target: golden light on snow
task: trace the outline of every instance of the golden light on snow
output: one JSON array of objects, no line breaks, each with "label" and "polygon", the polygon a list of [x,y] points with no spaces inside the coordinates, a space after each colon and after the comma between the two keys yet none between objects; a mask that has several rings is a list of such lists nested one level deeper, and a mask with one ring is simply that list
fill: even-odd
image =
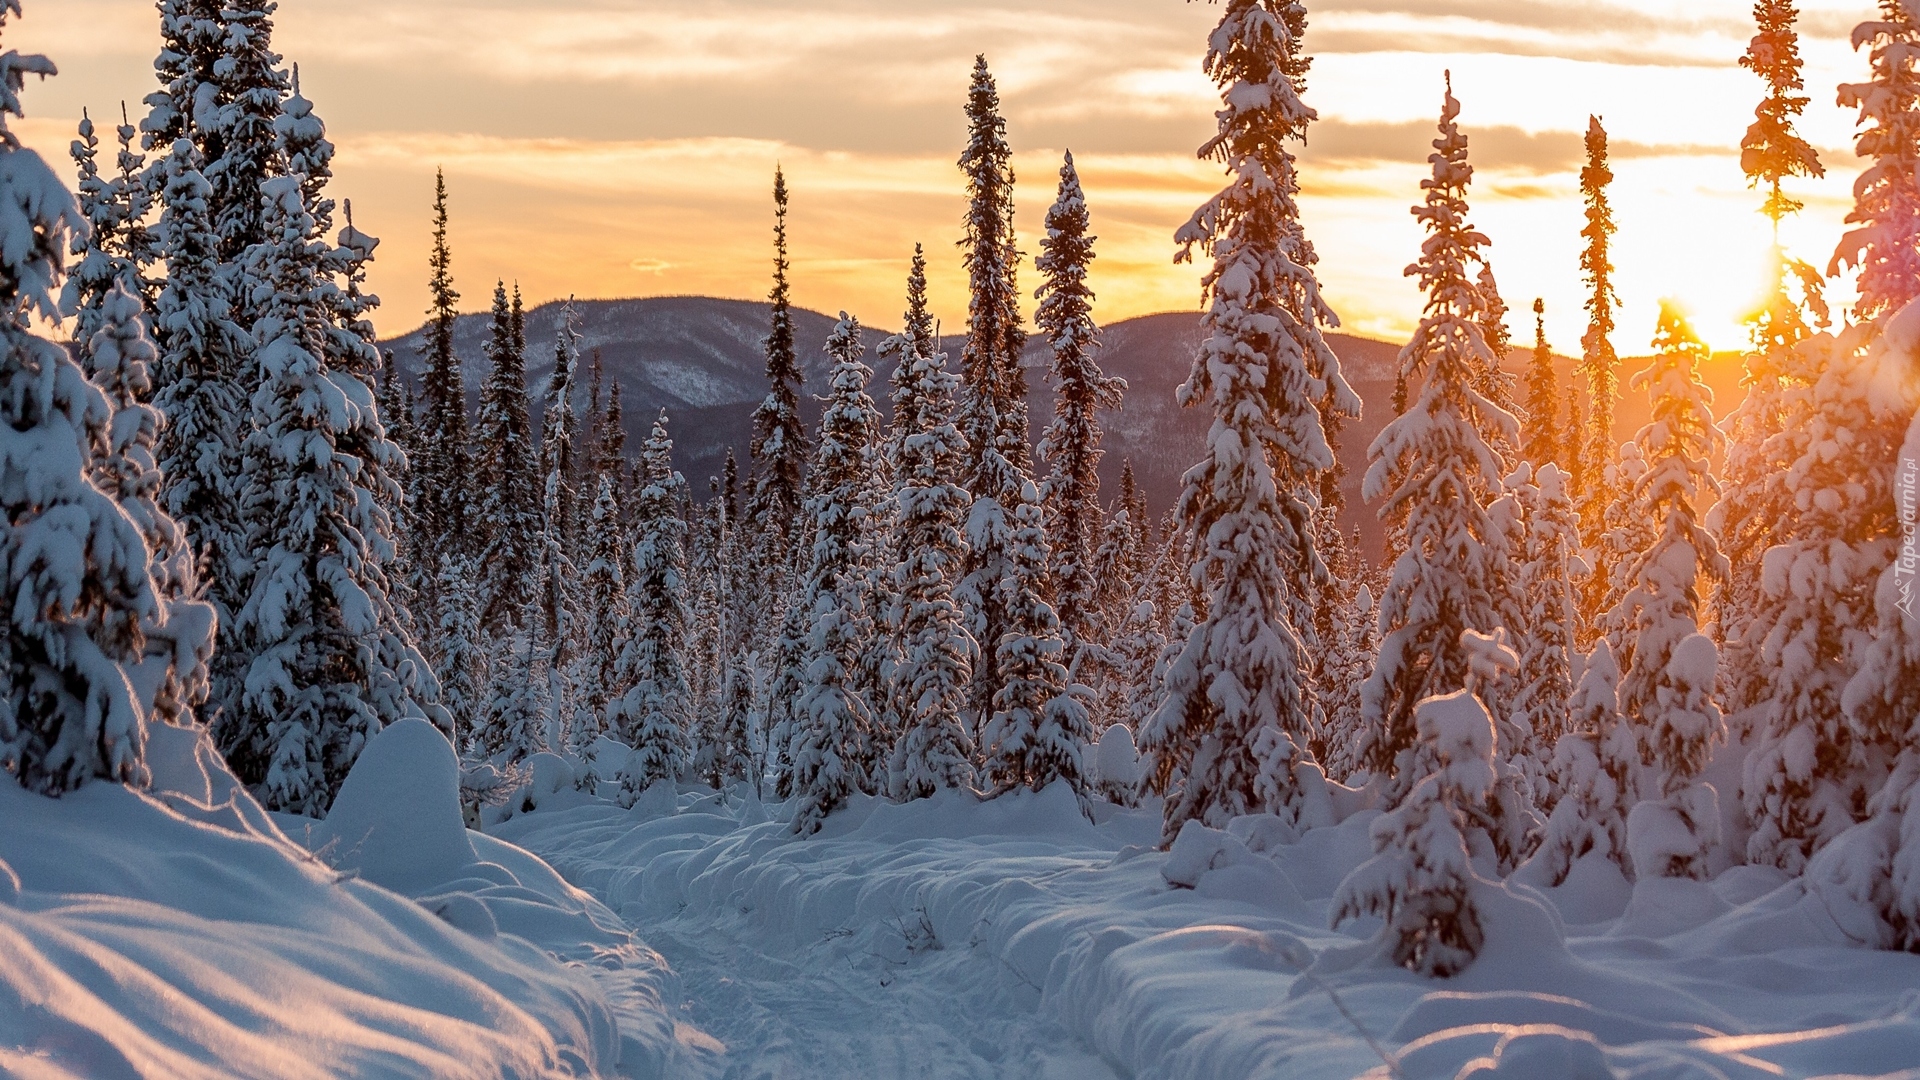
[{"label": "golden light on snow", "polygon": [[[1198,270],[1172,264],[1172,233],[1220,182],[1219,168],[1192,155],[1211,130],[1215,95],[1198,62],[1218,6],[1162,0],[979,1],[905,6],[873,0],[716,2],[555,0],[538,5],[474,5],[454,0],[286,0],[275,46],[302,65],[304,82],[339,147],[335,193],[354,198],[358,224],[384,240],[373,274],[386,333],[414,326],[424,311],[427,215],[436,164],[449,175],[456,277],[468,308],[482,308],[495,278],[520,281],[530,299],[700,293],[761,297],[769,270],[771,168],[783,163],[793,190],[793,247],[799,303],[891,325],[914,241],[927,245],[936,310],[951,325],[965,317],[959,238],[961,106],[972,55],[985,50],[1001,83],[1019,181],[1019,229],[1031,252],[1063,149],[1075,150],[1100,240],[1094,278],[1103,320],[1197,305]],[[1751,32],[1747,0],[1488,3],[1461,10],[1406,0],[1309,2],[1310,102],[1321,114],[1303,153],[1304,207],[1326,293],[1350,331],[1395,339],[1419,319],[1419,295],[1402,273],[1421,241],[1408,207],[1418,200],[1443,70],[1452,71],[1478,173],[1470,195],[1522,342],[1532,339],[1525,309],[1544,296],[1554,347],[1574,352],[1584,325],[1579,267],[1579,135],[1590,112],[1602,115],[1614,145],[1620,353],[1643,352],[1663,295],[1683,299],[1716,349],[1738,349],[1770,238],[1736,158],[1760,85],[1735,63]],[[29,90],[26,141],[61,162],[82,104],[105,116],[149,91],[157,25],[149,0],[41,0],[10,33],[9,46],[52,53],[63,74]],[[1828,179],[1794,185],[1808,205],[1783,234],[1790,252],[1824,267],[1850,202],[1852,115],[1834,105],[1833,85],[1864,72],[1845,35],[1869,4],[1814,0],[1802,5],[1810,108],[1802,127],[1829,165]]]}]

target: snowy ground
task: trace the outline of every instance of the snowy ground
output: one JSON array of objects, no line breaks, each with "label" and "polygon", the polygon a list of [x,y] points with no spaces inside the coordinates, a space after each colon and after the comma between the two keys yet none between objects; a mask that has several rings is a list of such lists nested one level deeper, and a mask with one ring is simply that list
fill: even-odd
[{"label": "snowy ground", "polygon": [[[1344,1077],[1711,1078],[1854,1076],[1920,1078],[1920,957],[1856,949],[1816,897],[1768,872],[1738,868],[1711,884],[1660,881],[1633,889],[1591,866],[1555,898],[1588,923],[1569,926],[1540,894],[1504,889],[1483,898],[1492,923],[1487,953],[1461,977],[1438,984],[1384,964],[1360,936],[1326,931],[1327,901],[1341,875],[1365,855],[1368,812],[1259,853],[1229,834],[1195,831],[1169,854],[1146,850],[1158,825],[1154,812],[1101,810],[1098,828],[1083,821],[1063,790],[980,803],[958,795],[902,806],[862,799],[807,842],[787,838],[776,806],[657,788],[631,812],[566,793],[492,831],[536,853],[622,915],[679,970],[689,1001],[686,1019],[728,1044],[727,1077]],[[1251,818],[1233,832],[1259,848],[1272,829]],[[1361,1030],[1394,1060],[1391,1072]]]},{"label": "snowy ground", "polygon": [[326,823],[264,816],[195,733],[156,729],[152,796],[101,783],[54,801],[0,783],[0,1077],[733,1077],[763,1080],[858,1077],[1173,1078],[1700,1080],[1824,1077],[1920,1078],[1920,957],[1858,948],[1829,899],[1773,872],[1735,867],[1710,884],[1658,880],[1630,888],[1606,865],[1585,864],[1551,898],[1523,887],[1487,887],[1488,948],[1467,972],[1447,982],[1424,981],[1381,960],[1364,926],[1326,931],[1328,897],[1368,849],[1369,810],[1295,840],[1267,818],[1244,818],[1226,833],[1190,828],[1170,852],[1152,851],[1158,813],[1096,804],[1100,825],[1087,823],[1064,788],[982,802],[956,793],[901,806],[860,798],[809,841],[790,838],[778,807],[747,796],[655,787],[631,810],[575,793],[550,774],[537,805],[477,835],[459,827],[452,752],[425,724],[398,724],[371,743]]}]

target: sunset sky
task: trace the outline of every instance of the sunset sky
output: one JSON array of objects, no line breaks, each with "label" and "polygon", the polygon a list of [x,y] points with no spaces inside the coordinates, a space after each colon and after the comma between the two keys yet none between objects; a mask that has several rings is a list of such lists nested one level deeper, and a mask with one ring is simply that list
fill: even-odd
[{"label": "sunset sky", "polygon": [[[1212,128],[1216,94],[1199,65],[1217,6],[1176,0],[811,0],[282,0],[275,45],[300,71],[339,151],[334,195],[353,199],[358,225],[384,239],[372,281],[384,298],[382,333],[407,330],[423,317],[433,167],[444,166],[451,192],[455,271],[467,311],[484,309],[495,278],[519,279],[529,299],[687,294],[758,297],[767,290],[771,170],[782,162],[793,190],[792,237],[796,301],[887,327],[897,322],[907,260],[916,239],[931,251],[935,307],[951,327],[965,317],[959,260],[961,108],[973,54],[984,51],[999,79],[1020,181],[1018,224],[1031,251],[1066,147],[1079,161],[1100,242],[1094,280],[1103,320],[1197,306],[1197,270],[1172,264],[1172,232],[1219,183],[1218,167],[1193,156]],[[1418,198],[1445,69],[1451,68],[1477,170],[1473,207],[1515,311],[1544,295],[1555,346],[1573,351],[1581,329],[1576,175],[1587,114],[1601,113],[1615,143],[1622,353],[1644,348],[1662,295],[1682,298],[1716,348],[1739,347],[1738,313],[1756,289],[1768,233],[1738,167],[1737,144],[1759,94],[1759,81],[1735,63],[1752,31],[1746,0],[1327,0],[1309,4],[1310,103],[1320,114],[1303,157],[1306,221],[1329,297],[1351,332],[1402,337],[1418,317],[1418,294],[1400,271],[1418,253],[1419,233],[1406,208]],[[35,0],[9,32],[8,47],[51,55],[62,74],[27,91],[22,137],[61,167],[82,105],[112,116],[150,91],[158,22],[150,0]],[[1851,198],[1853,115],[1834,104],[1834,84],[1866,73],[1846,37],[1869,3],[1806,0],[1802,25],[1811,106],[1802,128],[1830,166],[1827,180],[1795,185],[1809,205],[1785,234],[1794,253],[1824,266]]]}]

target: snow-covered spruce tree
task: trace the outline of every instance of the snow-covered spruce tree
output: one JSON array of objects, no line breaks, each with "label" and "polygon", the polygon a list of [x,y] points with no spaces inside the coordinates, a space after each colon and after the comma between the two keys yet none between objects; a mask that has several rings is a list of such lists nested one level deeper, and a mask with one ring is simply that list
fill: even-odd
[{"label": "snow-covered spruce tree", "polygon": [[[1519,688],[1510,705],[1531,733],[1535,754],[1549,764],[1558,739],[1568,731],[1575,621],[1572,573],[1579,548],[1578,521],[1568,489],[1568,475],[1550,460],[1530,473],[1514,488],[1526,510],[1526,546],[1517,567],[1520,591],[1528,604],[1527,632],[1520,640]],[[1556,797],[1550,785],[1535,785],[1536,799],[1549,811]]]},{"label": "snow-covered spruce tree", "polygon": [[221,55],[220,0],[158,0],[161,48],[153,64],[160,88],[142,99],[148,110],[139,125],[143,150],[165,155],[179,139],[190,138],[198,151],[209,127],[195,116],[214,101],[216,92],[212,84],[214,65]]},{"label": "snow-covered spruce tree", "polygon": [[[217,614],[223,647],[232,645],[233,615],[244,601],[249,559],[242,537],[238,493],[240,418],[247,411],[233,378],[242,353],[241,332],[232,321],[225,287],[220,282],[215,238],[211,227],[208,184],[197,168],[197,151],[183,138],[172,144],[159,166],[162,212],[156,231],[167,272],[152,314],[158,355],[152,401],[166,420],[159,433],[156,463],[163,477],[159,503],[183,530]],[[216,674],[215,704],[228,708],[238,690]],[[231,666],[216,657],[216,673],[231,673]]]},{"label": "snow-covered spruce tree", "polygon": [[1013,230],[1013,169],[997,87],[983,54],[975,62],[967,100],[968,142],[958,164],[966,178],[969,205],[961,247],[970,285],[969,323],[961,361],[962,388],[957,417],[969,451],[962,482],[978,497],[990,488],[986,481],[991,470],[984,460],[988,448],[996,448],[1022,476],[1028,471],[1026,380],[1020,357],[1027,338],[1020,317],[1016,270],[1020,255]]},{"label": "snow-covered spruce tree", "polygon": [[[773,283],[769,296],[772,311],[769,334],[764,344],[769,391],[754,413],[750,447],[749,489],[743,521],[748,547],[744,584],[763,617],[747,625],[755,628],[775,625],[793,575],[792,566],[799,552],[805,485],[807,438],[799,413],[799,396],[804,380],[795,349],[790,293],[786,223],[789,196],[782,171],[777,167],[773,186],[775,255]],[[762,631],[751,635],[756,642],[772,635]]]},{"label": "snow-covered spruce tree", "polygon": [[1118,408],[1126,382],[1103,374],[1097,363],[1098,332],[1090,311],[1094,295],[1085,280],[1094,252],[1094,237],[1088,234],[1089,213],[1070,151],[1061,167],[1058,197],[1046,216],[1046,233],[1035,266],[1045,279],[1036,292],[1035,324],[1046,336],[1052,356],[1048,375],[1055,391],[1053,417],[1039,440],[1038,458],[1048,471],[1043,486],[1051,557],[1050,574],[1055,605],[1069,646],[1092,641],[1097,621],[1098,572],[1092,560],[1101,529],[1098,470],[1101,432],[1097,411]]},{"label": "snow-covered spruce tree", "polygon": [[672,444],[663,410],[641,452],[642,487],[635,497],[634,512],[637,535],[632,549],[627,601],[631,629],[613,676],[620,696],[607,706],[608,729],[634,750],[620,770],[621,800],[629,802],[657,781],[677,779],[687,768],[691,755],[692,697],[686,674],[687,595],[685,525],[677,505],[684,480],[671,466]]},{"label": "snow-covered spruce tree", "polygon": [[1170,842],[1187,819],[1218,827],[1240,814],[1263,809],[1289,817],[1297,812],[1301,784],[1315,782],[1318,772],[1303,747],[1313,718],[1303,627],[1311,624],[1311,588],[1326,575],[1311,532],[1320,473],[1334,464],[1317,406],[1331,392],[1339,409],[1357,415],[1360,409],[1321,333],[1336,320],[1321,298],[1298,213],[1296,161],[1284,142],[1301,137],[1315,114],[1299,100],[1306,62],[1298,53],[1299,8],[1272,0],[1230,0],[1209,42],[1205,68],[1223,91],[1218,133],[1200,152],[1225,164],[1229,181],[1177,234],[1185,259],[1197,244],[1214,259],[1203,281],[1210,303],[1202,321],[1208,333],[1179,396],[1184,405],[1204,405],[1214,414],[1205,458],[1185,474],[1179,527],[1193,539],[1192,584],[1212,588],[1206,620],[1193,628],[1165,679],[1166,699],[1140,736],[1154,789],[1167,795],[1163,836]]},{"label": "snow-covered spruce tree", "polygon": [[1920,197],[1914,194],[1920,180],[1920,25],[1904,0],[1880,0],[1881,19],[1862,22],[1851,36],[1855,49],[1869,44],[1873,76],[1868,82],[1841,85],[1838,104],[1858,108],[1863,131],[1856,137],[1856,153],[1872,162],[1854,182],[1855,205],[1845,221],[1855,227],[1842,237],[1827,272],[1831,277],[1848,265],[1859,270],[1854,314],[1863,322],[1894,313],[1920,293]]},{"label": "snow-covered spruce tree", "polygon": [[811,835],[854,792],[869,787],[874,760],[872,703],[863,695],[857,666],[874,633],[867,595],[869,552],[862,524],[871,490],[868,479],[876,453],[877,412],[866,388],[872,372],[863,361],[859,322],[843,313],[825,347],[832,360],[830,394],[821,420],[811,473],[814,493],[807,505],[813,523],[811,557],[795,607],[806,614],[806,630],[790,747],[793,793],[798,802],[791,827],[798,836]]},{"label": "snow-covered spruce tree", "polygon": [[1665,829],[1632,831],[1636,875],[1704,877],[1707,846],[1719,839],[1717,803],[1711,790],[1694,785],[1715,746],[1725,739],[1725,726],[1713,695],[1718,656],[1712,641],[1700,633],[1706,615],[1700,580],[1724,582],[1728,567],[1713,537],[1697,520],[1704,503],[1718,496],[1719,485],[1708,469],[1709,456],[1724,449],[1725,439],[1711,417],[1712,393],[1700,382],[1699,365],[1710,354],[1675,305],[1664,303],[1654,341],[1655,355],[1648,368],[1632,377],[1631,387],[1648,393],[1652,403],[1651,421],[1635,436],[1648,467],[1631,492],[1636,516],[1656,524],[1656,540],[1629,560],[1625,575],[1630,585],[1610,621],[1621,629],[1626,667],[1620,688],[1620,710],[1639,744],[1640,771],[1630,792],[1636,801],[1658,800],[1659,807],[1633,810],[1633,821],[1664,821]]},{"label": "snow-covered spruce tree", "polygon": [[1821,274],[1806,262],[1788,257],[1778,242],[1779,223],[1803,204],[1785,193],[1782,182],[1793,176],[1825,176],[1815,149],[1796,132],[1793,121],[1806,107],[1792,0],[1762,0],[1753,7],[1758,30],[1740,64],[1762,77],[1768,89],[1742,142],[1742,164],[1751,184],[1767,186],[1762,210],[1772,225],[1771,283],[1764,306],[1750,319],[1752,346],[1745,363],[1742,401],[1723,424],[1728,435],[1723,494],[1707,520],[1731,566],[1718,606],[1717,621],[1722,642],[1721,693],[1730,712],[1744,710],[1764,699],[1766,678],[1758,641],[1747,640],[1761,595],[1761,562],[1777,531],[1790,520],[1790,511],[1776,502],[1780,489],[1773,479],[1786,470],[1789,439],[1781,437],[1798,424],[1788,411],[1806,400],[1800,389],[1808,381],[1805,361],[1795,347],[1813,332],[1808,315],[1822,328],[1829,322]]},{"label": "snow-covered spruce tree", "polygon": [[1544,300],[1536,298],[1533,309],[1536,319],[1536,338],[1526,374],[1526,404],[1527,420],[1524,426],[1523,458],[1537,469],[1550,462],[1561,463],[1562,456],[1556,421],[1558,413],[1559,397],[1554,359],[1544,331]]},{"label": "snow-covered spruce tree", "polygon": [[[1901,520],[1895,485],[1902,447],[1915,407],[1915,337],[1907,313],[1916,286],[1904,276],[1920,257],[1920,176],[1920,30],[1905,5],[1888,0],[1881,20],[1864,23],[1854,33],[1855,44],[1871,46],[1872,81],[1842,87],[1842,101],[1858,105],[1863,128],[1855,149],[1873,160],[1856,183],[1855,230],[1841,241],[1834,264],[1859,266],[1857,322],[1836,335],[1816,334],[1796,347],[1807,383],[1788,407],[1793,423],[1780,440],[1788,468],[1775,479],[1777,505],[1791,507],[1791,527],[1778,533],[1762,558],[1761,595],[1746,637],[1760,642],[1770,708],[1743,778],[1743,798],[1754,826],[1747,857],[1797,873],[1809,855],[1862,815],[1904,738],[1905,717],[1888,724],[1869,709],[1856,726],[1839,715],[1843,688],[1870,660],[1865,644],[1885,627],[1875,608],[1883,577],[1898,553]],[[1872,697],[1863,688],[1856,712]]]},{"label": "snow-covered spruce tree", "polygon": [[970,288],[968,328],[962,352],[956,420],[966,449],[959,480],[974,500],[967,519],[967,565],[956,595],[967,615],[969,631],[982,648],[973,666],[968,725],[977,732],[992,715],[994,698],[1003,684],[993,646],[1005,628],[1002,582],[1012,571],[1008,517],[1027,478],[1028,459],[1025,375],[1019,361],[1026,337],[1020,321],[1015,273],[1019,255],[1013,233],[1013,173],[996,84],[983,56],[977,56],[966,107],[970,137],[958,164],[966,178],[969,206],[961,245]]},{"label": "snow-covered spruce tree", "polygon": [[483,624],[492,631],[523,621],[532,596],[527,592],[539,546],[541,507],[522,346],[518,340],[504,282],[498,282],[494,293],[490,333],[485,349],[490,367],[481,389],[475,435],[475,463],[479,490],[472,525],[481,540],[479,570]]},{"label": "snow-covered spruce tree", "polygon": [[1320,667],[1326,694],[1323,700],[1324,714],[1325,769],[1330,777],[1345,782],[1365,767],[1361,758],[1364,730],[1362,691],[1379,651],[1376,605],[1371,588],[1363,582],[1357,582],[1350,602],[1336,610],[1332,636],[1323,646],[1330,651]]},{"label": "snow-covered spruce tree", "polygon": [[963,447],[952,417],[956,377],[947,371],[926,306],[924,258],[917,246],[909,280],[905,332],[891,344],[900,356],[893,391],[894,502],[896,509],[893,558],[894,611],[891,618],[899,655],[893,687],[901,727],[888,761],[888,793],[900,802],[929,796],[940,790],[973,786],[973,741],[963,717],[977,648],[954,597],[954,585],[963,571],[964,543],[960,527],[968,505],[967,493],[954,482]]},{"label": "snow-covered spruce tree", "polygon": [[140,301],[125,278],[115,284],[93,311],[94,333],[76,348],[83,368],[105,396],[112,411],[105,450],[94,457],[89,471],[95,486],[115,499],[137,528],[146,545],[156,604],[154,615],[143,622],[144,653],[133,677],[141,706],[150,719],[174,723],[187,722],[188,710],[204,702],[209,692],[209,666],[216,630],[214,609],[200,598],[197,568],[182,531],[158,504],[161,477],[155,465],[154,449],[163,420],[158,411],[141,400],[151,389],[149,374],[157,353],[143,326],[144,313]]},{"label": "snow-covered spruce tree", "polygon": [[574,639],[580,629],[575,618],[577,604],[572,525],[574,497],[574,434],[576,419],[573,401],[579,342],[572,302],[569,298],[556,331],[554,366],[544,396],[538,464],[541,478],[542,522],[534,593],[543,637],[551,653],[548,658],[550,675],[556,679],[574,654]]},{"label": "snow-covered spruce tree", "polygon": [[487,681],[485,647],[480,620],[477,567],[469,558],[457,555],[441,555],[437,592],[441,599],[440,619],[434,636],[435,676],[440,688],[440,701],[450,714],[456,733],[470,732],[483,713]]},{"label": "snow-covered spruce tree", "polygon": [[[1586,209],[1581,266],[1589,290],[1585,306],[1590,320],[1583,338],[1579,371],[1584,379],[1588,405],[1583,451],[1573,480],[1576,503],[1581,514],[1583,546],[1601,550],[1607,509],[1616,499],[1620,490],[1609,481],[1608,468],[1617,458],[1614,418],[1617,399],[1617,357],[1611,341],[1618,298],[1612,283],[1611,238],[1616,231],[1607,190],[1614,177],[1608,163],[1607,134],[1598,117],[1591,116],[1585,138],[1587,161],[1579,176]],[[1582,613],[1588,633],[1606,608],[1605,590],[1613,564],[1603,552],[1598,558],[1583,601]]]},{"label": "snow-covered spruce tree", "polygon": [[549,685],[537,627],[523,630],[512,630],[495,637],[487,664],[488,678],[482,709],[468,747],[470,753],[500,766],[516,766],[532,755],[550,750],[545,733],[552,703],[548,700]]},{"label": "snow-covered spruce tree", "polygon": [[99,328],[106,299],[122,283],[139,293],[141,286],[137,270],[120,251],[121,231],[132,223],[133,211],[128,198],[137,194],[144,202],[144,192],[124,188],[116,179],[102,177],[97,159],[99,140],[89,114],[84,113],[70,151],[77,169],[78,206],[89,227],[74,234],[69,250],[75,260],[62,291],[61,310],[73,320],[72,341],[83,348]]},{"label": "snow-covered spruce tree", "polygon": [[1478,685],[1518,666],[1517,657],[1506,647],[1503,633],[1491,637],[1464,631],[1461,650],[1471,658],[1472,673],[1463,689],[1421,701],[1416,710],[1417,734],[1433,765],[1390,810],[1374,821],[1369,830],[1375,854],[1345,877],[1334,895],[1331,919],[1334,928],[1360,915],[1376,915],[1386,921],[1380,935],[1396,963],[1428,977],[1450,977],[1474,961],[1486,937],[1473,895],[1479,877],[1472,864],[1498,842],[1488,835],[1487,825],[1498,821],[1495,724],[1475,691]]},{"label": "snow-covered spruce tree", "polygon": [[1556,741],[1553,752],[1550,789],[1555,799],[1536,858],[1543,871],[1540,879],[1550,886],[1563,883],[1575,861],[1591,853],[1613,860],[1624,875],[1633,873],[1628,851],[1627,817],[1631,807],[1631,773],[1637,762],[1638,739],[1622,722],[1618,710],[1619,669],[1605,637],[1598,640],[1583,662],[1581,678],[1569,702],[1569,731]]},{"label": "snow-covered spruce tree", "polygon": [[629,557],[611,476],[600,476],[587,538],[589,557],[583,573],[585,616],[582,663],[581,704],[597,725],[613,695],[624,690],[618,679],[619,658],[628,635],[630,613],[624,569]]},{"label": "snow-covered spruce tree", "polygon": [[1488,241],[1467,222],[1466,189],[1471,177],[1466,138],[1455,123],[1460,105],[1447,89],[1424,203],[1413,210],[1429,234],[1419,260],[1405,271],[1418,279],[1426,299],[1423,319],[1399,360],[1409,381],[1425,375],[1416,401],[1380,433],[1371,446],[1362,497],[1379,503],[1382,518],[1405,507],[1406,548],[1395,564],[1380,607],[1381,654],[1363,690],[1364,763],[1387,786],[1387,800],[1396,802],[1417,778],[1408,776],[1403,758],[1417,747],[1414,710],[1420,701],[1458,690],[1468,675],[1463,630],[1489,631],[1503,624],[1501,600],[1510,566],[1496,555],[1506,543],[1486,504],[1499,492],[1501,474],[1491,435],[1518,442],[1516,420],[1480,393],[1484,371],[1493,362],[1478,321],[1485,298],[1466,273]]},{"label": "snow-covered spruce tree", "polygon": [[[429,261],[429,326],[421,352],[423,359],[416,450],[409,475],[413,483],[411,521],[422,551],[465,552],[470,534],[468,486],[473,479],[473,460],[469,437],[462,363],[455,350],[453,336],[459,293],[454,289],[447,236],[448,222],[447,194],[443,170],[437,170],[433,216],[433,235]],[[415,584],[431,615],[435,604],[433,583],[429,579]],[[429,578],[433,572],[431,561],[416,570]]]},{"label": "snow-covered spruce tree", "polygon": [[1007,627],[995,646],[1004,683],[995,699],[995,711],[982,736],[985,751],[984,780],[996,794],[1022,787],[1037,791],[1060,779],[1068,783],[1086,813],[1090,782],[1084,762],[1087,747],[1093,740],[1085,686],[1070,684],[1059,618],[1043,594],[1048,555],[1041,500],[1037,487],[1028,482],[1014,511],[1012,526],[1013,573],[1001,583],[1006,592]]},{"label": "snow-covered spruce tree", "polygon": [[390,525],[373,491],[389,483],[383,468],[399,456],[381,431],[370,387],[350,365],[334,366],[338,341],[331,332],[330,251],[320,238],[323,225],[303,199],[297,173],[267,182],[269,241],[249,252],[250,275],[271,293],[256,328],[261,381],[252,401],[252,430],[243,446],[243,503],[249,547],[258,553],[245,605],[236,613],[236,632],[247,666],[227,754],[236,771],[271,809],[321,817],[366,740],[406,712],[382,712],[376,685],[398,676],[373,670],[382,658],[364,639],[394,630],[383,570],[391,554]]},{"label": "snow-covered spruce tree", "polygon": [[[146,718],[129,677],[143,653],[142,626],[162,616],[140,530],[111,496],[89,482],[90,467],[111,453],[113,406],[60,345],[31,333],[28,318],[59,319],[55,297],[70,236],[88,226],[52,169],[7,131],[7,116],[22,116],[19,97],[26,75],[53,75],[49,59],[8,51],[0,60],[0,221],[0,363],[0,570],[12,612],[0,634],[0,766],[28,789],[55,796],[94,778],[145,784]],[[8,16],[21,14],[18,0],[0,0],[0,32]]]},{"label": "snow-covered spruce tree", "polygon": [[[262,184],[286,166],[275,130],[291,85],[278,55],[271,50],[272,19],[277,0],[225,0],[217,6],[219,57],[210,68],[214,107],[209,111],[206,100],[196,100],[193,124],[204,128],[202,144],[221,259],[231,273],[246,274],[240,266],[251,247],[271,240],[269,217],[262,195]],[[237,276],[234,281],[236,292],[246,288]],[[248,325],[259,312],[246,311]]]}]

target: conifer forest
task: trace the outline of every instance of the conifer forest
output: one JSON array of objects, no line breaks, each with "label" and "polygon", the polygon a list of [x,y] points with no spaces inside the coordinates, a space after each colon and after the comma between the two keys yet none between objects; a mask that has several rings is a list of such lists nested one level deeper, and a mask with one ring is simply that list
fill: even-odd
[{"label": "conifer forest", "polygon": [[[895,308],[822,318],[795,302],[809,269],[789,209],[836,198],[769,160],[751,351],[758,402],[739,421],[647,398],[590,325],[596,305],[462,276],[456,169],[420,197],[428,320],[403,338],[375,332],[377,240],[337,182],[323,101],[275,44],[275,0],[158,0],[151,92],[80,122],[67,160],[49,160],[15,135],[58,59],[11,50],[24,0],[0,0],[0,767],[0,1077],[907,1077],[1672,1080],[1920,1076],[1920,127],[1920,3],[1878,0],[1850,16],[1854,82],[1808,86],[1802,56],[1839,25],[1791,0],[1753,0],[1743,56],[1752,109],[1737,161],[1770,245],[1738,357],[1710,348],[1679,300],[1627,320],[1615,169],[1639,151],[1587,117],[1567,242],[1577,244],[1584,335],[1555,345],[1541,288],[1493,273],[1500,237],[1475,227],[1474,102],[1448,78],[1391,88],[1433,103],[1404,276],[1420,293],[1417,326],[1386,349],[1391,395],[1368,395],[1323,276],[1349,255],[1315,241],[1308,0],[1213,0],[1188,57],[1217,89],[1213,135],[1197,149],[1219,186],[1165,242],[1203,291],[1168,392],[1118,373],[1095,285],[1103,206],[1070,152],[1015,183],[1015,141],[989,55],[973,60],[950,181],[965,219],[904,252]],[[1180,460],[1164,485],[1112,446],[1150,393],[1196,437],[1146,436]],[[1842,232],[1813,250],[1785,240],[1828,167],[1859,168]],[[1851,162],[1801,133],[1810,103],[1854,118]],[[964,280],[964,325],[940,322],[931,281]]]}]

